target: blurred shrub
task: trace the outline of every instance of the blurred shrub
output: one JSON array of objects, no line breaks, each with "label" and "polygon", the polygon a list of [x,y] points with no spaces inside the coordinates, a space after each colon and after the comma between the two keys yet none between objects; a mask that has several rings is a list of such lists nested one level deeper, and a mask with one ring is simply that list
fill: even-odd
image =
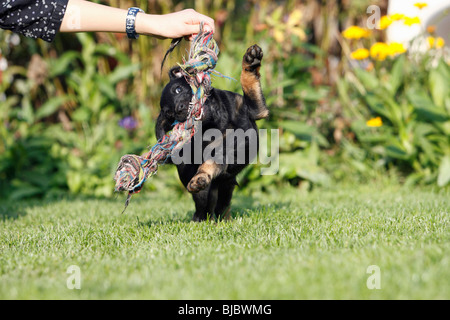
[{"label": "blurred shrub", "polygon": [[[138,69],[140,64],[132,63],[128,56],[113,48],[95,42],[91,34],[77,34],[77,38],[81,45],[80,50],[67,50],[59,56],[54,56],[50,53],[43,57],[37,53],[33,54],[26,70],[19,67],[9,67],[3,75],[2,89],[6,97],[0,110],[3,124],[2,131],[0,166],[2,178],[2,195],[15,199],[27,196],[40,196],[68,189],[72,192],[101,196],[108,196],[112,194],[111,181],[116,159],[120,157],[124,144],[137,149],[133,150],[140,153],[153,134],[149,112],[144,106],[139,104],[132,90],[119,91],[121,85],[126,86]],[[150,121],[143,121],[138,134],[133,128],[119,127],[119,120],[126,114],[132,114],[139,109],[139,117],[146,116]],[[114,69],[104,71],[98,66],[104,64],[108,67],[113,60]],[[134,142],[138,137],[143,140],[138,145]]]},{"label": "blurred shrub", "polygon": [[[337,86],[342,103],[348,116],[352,119],[351,130],[356,134],[357,144],[365,154],[363,161],[367,159],[382,167],[394,167],[407,178],[406,183],[435,183],[442,188],[450,182],[450,87],[450,68],[445,60],[447,53],[443,45],[436,46],[428,40],[430,36],[425,32],[411,41],[409,48],[423,48],[408,52],[402,44],[375,42],[373,35],[354,37],[356,33],[350,32],[354,26],[343,32],[344,37],[351,39],[346,44],[349,50],[355,50],[350,56],[351,67]],[[364,43],[371,47],[367,49],[361,48]],[[381,21],[391,20],[386,15]],[[408,17],[399,17],[409,23]],[[366,54],[360,54],[364,49]]]}]

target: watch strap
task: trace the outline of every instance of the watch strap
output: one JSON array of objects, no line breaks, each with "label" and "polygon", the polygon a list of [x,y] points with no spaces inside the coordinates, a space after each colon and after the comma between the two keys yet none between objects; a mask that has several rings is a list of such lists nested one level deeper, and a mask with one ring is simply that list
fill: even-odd
[{"label": "watch strap", "polygon": [[142,13],[145,12],[141,9],[136,7],[132,7],[128,9],[128,13],[126,19],[126,32],[129,39],[137,39],[140,37],[139,36],[136,32],[135,25],[136,17],[138,13]]}]

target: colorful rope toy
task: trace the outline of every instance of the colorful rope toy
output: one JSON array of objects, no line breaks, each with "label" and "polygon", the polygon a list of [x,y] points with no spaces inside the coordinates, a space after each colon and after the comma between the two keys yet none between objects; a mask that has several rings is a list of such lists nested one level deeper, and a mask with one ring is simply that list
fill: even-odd
[{"label": "colorful rope toy", "polygon": [[158,165],[164,164],[171,155],[174,150],[179,150],[190,140],[197,130],[199,123],[203,117],[203,106],[207,98],[211,88],[211,73],[213,73],[218,59],[219,51],[218,45],[213,38],[213,31],[203,32],[203,24],[201,24],[199,33],[192,42],[188,60],[183,62],[183,64],[179,64],[186,79],[191,87],[193,95],[189,108],[188,118],[185,122],[175,124],[174,128],[154,145],[149,152],[141,156],[133,155],[126,155],[121,158],[114,177],[115,183],[115,192],[127,191],[128,195],[125,204],[124,212],[129,204],[132,195],[140,192],[146,180],[156,174],[158,169]]}]

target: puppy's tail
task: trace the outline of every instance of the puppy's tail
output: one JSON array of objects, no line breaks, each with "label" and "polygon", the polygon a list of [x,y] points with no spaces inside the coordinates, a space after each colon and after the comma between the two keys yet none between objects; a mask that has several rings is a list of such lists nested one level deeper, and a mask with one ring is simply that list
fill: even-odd
[{"label": "puppy's tail", "polygon": [[165,61],[167,57],[181,42],[183,38],[182,37],[180,38],[173,39],[171,43],[169,48],[165,54],[165,55],[161,64],[161,74],[162,76],[162,72]]}]

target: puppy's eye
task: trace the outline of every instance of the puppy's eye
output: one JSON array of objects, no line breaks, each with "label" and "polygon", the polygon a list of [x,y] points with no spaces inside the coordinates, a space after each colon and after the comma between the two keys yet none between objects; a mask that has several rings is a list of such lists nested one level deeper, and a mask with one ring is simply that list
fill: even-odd
[{"label": "puppy's eye", "polygon": [[180,94],[182,92],[182,88],[181,87],[177,87],[175,90],[176,95],[177,94]]}]

